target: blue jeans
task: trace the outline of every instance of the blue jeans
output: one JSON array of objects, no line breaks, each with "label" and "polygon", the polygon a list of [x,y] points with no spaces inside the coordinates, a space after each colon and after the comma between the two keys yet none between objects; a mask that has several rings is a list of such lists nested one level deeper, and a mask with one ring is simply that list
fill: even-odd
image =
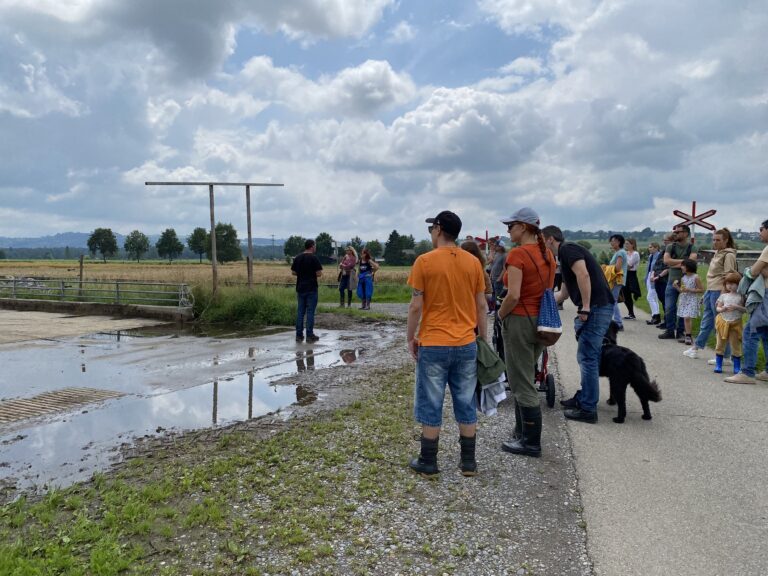
[{"label": "blue jeans", "polygon": [[446,384],[449,386],[453,402],[454,415],[458,424],[474,424],[477,420],[475,398],[475,391],[477,380],[477,344],[473,342],[464,346],[424,346],[419,348],[416,372],[415,399],[414,411],[415,419],[424,426],[440,427],[442,423],[443,404]]},{"label": "blue jeans", "polygon": [[672,282],[668,282],[665,291],[665,319],[665,327],[668,332],[676,332],[680,334],[684,333],[684,323],[682,318],[677,318],[677,306],[678,298],[680,293],[674,286]]},{"label": "blue jeans", "polygon": [[756,369],[758,353],[758,346],[761,339],[765,356],[768,357],[768,328],[762,327],[756,330],[752,330],[748,322],[744,327],[743,334],[743,360],[741,372],[750,377],[754,377],[756,373]]},{"label": "blue jeans", "polygon": [[[717,315],[716,306],[716,302],[722,292],[715,290],[708,290],[704,293],[703,300],[703,312],[698,335],[695,341],[695,346],[702,349],[706,347],[707,342],[711,333],[714,329],[715,323],[715,319]],[[729,344],[726,344],[724,357],[729,357],[731,354]]]},{"label": "blue jeans", "polygon": [[297,292],[297,296],[298,310],[296,326],[296,335],[299,337],[303,336],[305,314],[306,316],[306,332],[307,336],[312,336],[313,332],[315,311],[318,303],[318,290],[307,292]]},{"label": "blue jeans", "polygon": [[580,367],[581,377],[581,388],[576,395],[576,399],[583,410],[590,412],[596,412],[599,398],[599,371],[603,339],[610,323],[613,312],[614,306],[608,305],[593,308],[586,322],[581,322],[577,316],[574,326],[576,330],[578,339],[577,358]]},{"label": "blue jeans", "polygon": [[612,294],[615,302],[613,309],[613,319],[619,326],[623,326],[623,322],[619,306],[618,298],[620,293],[624,287],[623,285],[615,284],[612,290]]}]

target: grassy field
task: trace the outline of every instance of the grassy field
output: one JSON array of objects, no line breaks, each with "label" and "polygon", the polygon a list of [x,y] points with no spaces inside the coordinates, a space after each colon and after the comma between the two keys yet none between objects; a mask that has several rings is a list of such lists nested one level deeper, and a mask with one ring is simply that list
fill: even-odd
[{"label": "grassy field", "polygon": [[[169,264],[165,261],[150,261],[137,263],[128,261],[86,261],[84,268],[84,280],[129,280],[147,282],[160,282],[185,283],[192,286],[211,287],[211,265],[207,261],[201,264],[196,261],[179,261]],[[79,275],[79,266],[77,261],[36,260],[22,261],[0,260],[0,276],[16,276],[58,278],[73,278]],[[290,268],[285,262],[254,262],[254,282],[258,284],[296,284]],[[218,275],[221,286],[247,285],[247,271],[245,262],[218,264]],[[378,284],[404,285],[411,267],[382,266],[375,276]],[[321,283],[336,284],[336,269],[327,265]]]}]

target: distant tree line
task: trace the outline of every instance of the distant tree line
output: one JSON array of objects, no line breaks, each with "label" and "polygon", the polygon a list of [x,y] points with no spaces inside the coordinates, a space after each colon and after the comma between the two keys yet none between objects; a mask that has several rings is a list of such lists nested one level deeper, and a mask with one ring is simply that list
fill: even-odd
[{"label": "distant tree line", "polygon": [[[417,243],[412,235],[401,235],[394,229],[385,244],[376,239],[365,241],[357,236],[348,241],[338,243],[328,232],[322,232],[314,238],[316,245],[316,253],[321,260],[342,257],[347,246],[353,246],[359,255],[363,248],[367,248],[373,257],[377,259],[383,257],[383,263],[387,265],[411,265],[417,256],[432,249],[431,242],[424,240]],[[283,246],[283,251],[288,261],[304,250],[304,245],[307,238],[299,235],[293,235],[286,240]]]}]

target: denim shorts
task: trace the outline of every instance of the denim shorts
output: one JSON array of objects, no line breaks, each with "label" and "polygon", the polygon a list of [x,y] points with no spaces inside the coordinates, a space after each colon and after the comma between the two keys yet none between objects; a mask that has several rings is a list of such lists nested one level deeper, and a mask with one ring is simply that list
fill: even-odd
[{"label": "denim shorts", "polygon": [[446,383],[451,391],[455,419],[460,424],[473,424],[477,421],[475,397],[477,378],[477,344],[473,342],[464,346],[427,346],[419,348],[416,375],[414,416],[416,420],[424,426],[441,427]]}]

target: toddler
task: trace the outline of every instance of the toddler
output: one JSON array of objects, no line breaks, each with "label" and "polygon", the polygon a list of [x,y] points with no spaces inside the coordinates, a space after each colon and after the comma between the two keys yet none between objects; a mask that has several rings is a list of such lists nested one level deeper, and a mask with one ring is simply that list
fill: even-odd
[{"label": "toddler", "polygon": [[683,271],[683,275],[680,281],[675,281],[673,285],[680,293],[678,301],[677,317],[683,318],[685,333],[684,340],[685,344],[692,345],[692,319],[699,316],[699,299],[698,295],[704,291],[701,281],[697,274],[697,265],[695,261],[690,259],[684,259],[681,265]]},{"label": "toddler", "polygon": [[743,296],[737,292],[741,276],[737,271],[726,274],[724,281],[724,290],[716,302],[716,310],[718,314],[715,320],[716,340],[716,358],[715,373],[722,373],[723,356],[726,343],[730,343],[732,355],[734,374],[740,373],[742,351],[742,335],[743,329],[742,316],[745,311]]}]

